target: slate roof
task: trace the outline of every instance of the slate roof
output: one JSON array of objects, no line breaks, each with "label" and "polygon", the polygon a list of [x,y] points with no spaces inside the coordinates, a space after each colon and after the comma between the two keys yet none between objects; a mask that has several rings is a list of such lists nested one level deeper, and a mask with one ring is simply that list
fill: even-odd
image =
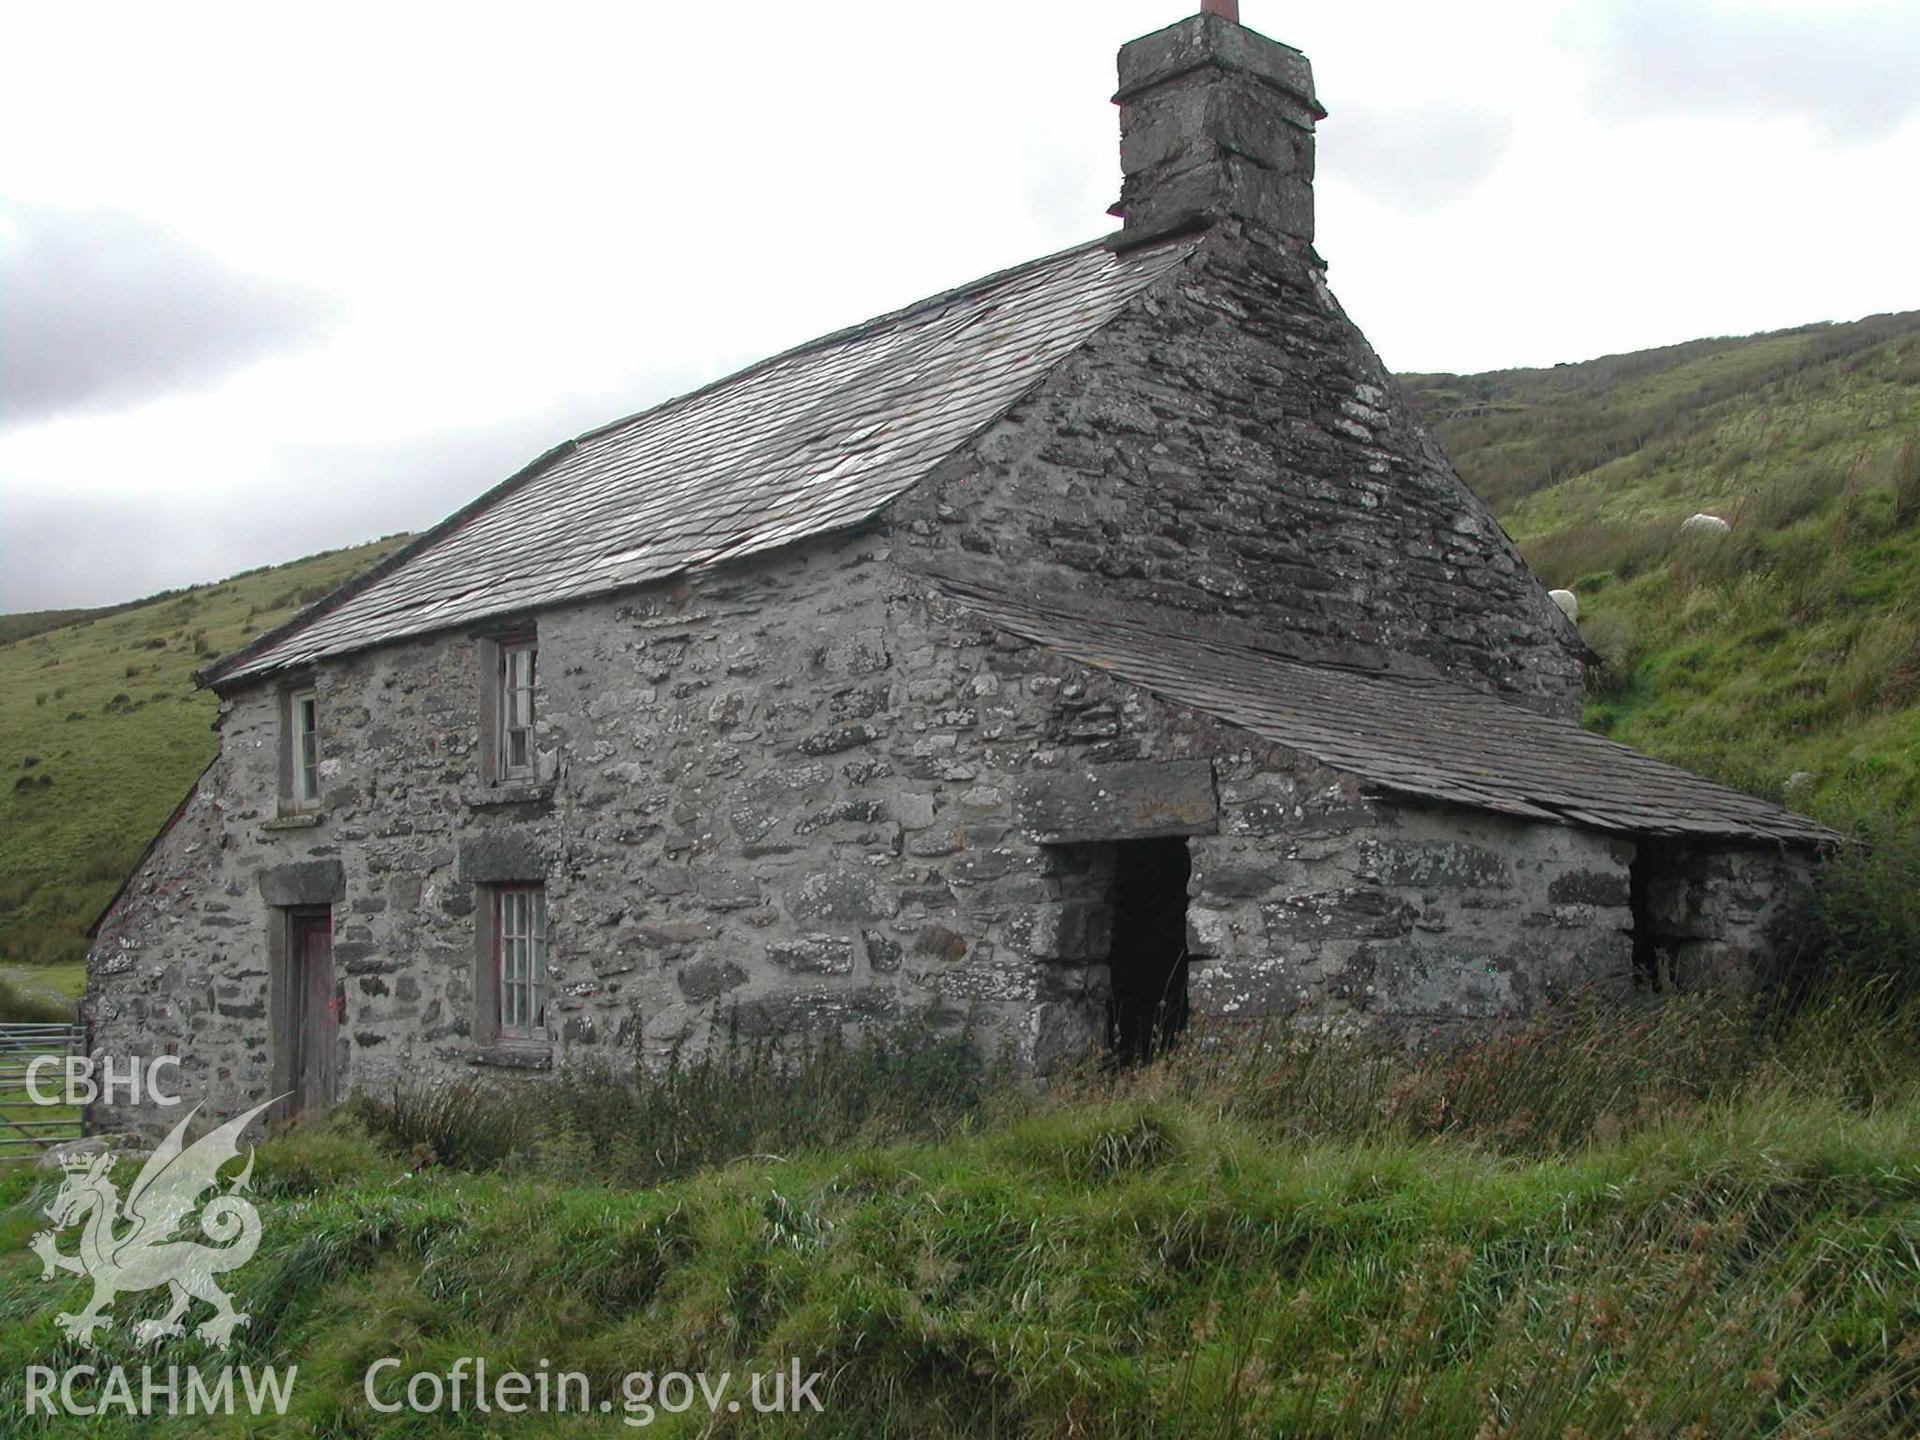
[{"label": "slate roof", "polygon": [[1823,845],[1840,837],[1793,812],[1663,763],[1564,720],[1438,678],[1343,669],[1288,659],[1245,633],[1195,633],[1191,617],[1106,608],[1096,617],[1062,602],[1012,597],[942,578],[939,588],[991,625],[1400,794],[1512,815],[1618,833]]},{"label": "slate roof", "polygon": [[377,644],[632,586],[820,535],[868,519],[1014,404],[1021,395],[1194,248],[1180,243],[1120,254],[1097,242],[1012,269],[787,352],[697,391],[565,443],[345,587],[201,673],[202,683],[223,684]]}]

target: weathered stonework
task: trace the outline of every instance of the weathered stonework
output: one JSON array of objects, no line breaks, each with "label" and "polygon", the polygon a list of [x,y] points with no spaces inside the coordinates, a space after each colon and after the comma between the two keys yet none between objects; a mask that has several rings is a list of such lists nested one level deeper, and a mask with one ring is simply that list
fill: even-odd
[{"label": "weathered stonework", "polygon": [[[929,1012],[1044,1070],[1079,1056],[1104,1035],[1111,905],[1097,839],[1172,833],[1190,837],[1190,992],[1196,1014],[1438,1029],[1521,1014],[1580,985],[1625,983],[1631,969],[1627,842],[1588,831],[1393,801],[1359,782],[983,626],[894,566],[888,536],[869,535],[646,593],[541,614],[540,783],[531,794],[495,795],[476,770],[480,680],[473,641],[461,635],[368,651],[318,673],[325,759],[321,818],[297,829],[276,826],[278,706],[272,687],[255,686],[226,705],[220,758],[100,933],[87,1008],[100,1053],[181,1055],[184,1088],[226,1114],[272,1093],[270,942],[279,906],[333,905],[343,1086],[371,1089],[471,1075],[476,1064],[646,1063],[729,1022],[756,1036]],[[475,1033],[476,911],[483,883],[529,881],[548,887],[553,995],[548,1044],[536,1061]],[[1685,966],[1700,976],[1745,964],[1778,894],[1764,857],[1713,856],[1660,901],[1696,940]]]},{"label": "weathered stonework", "polygon": [[[1191,951],[1204,958],[1191,980],[1197,1008],[1232,1015],[1310,1015],[1327,1021],[1389,1020],[1405,1029],[1522,1015],[1575,989],[1628,984],[1633,970],[1626,888],[1632,844],[1590,832],[1378,800],[1367,802],[1363,819],[1339,788],[1311,795],[1252,776],[1228,806],[1230,834],[1194,843],[1195,901],[1189,913]],[[1618,904],[1567,903],[1556,897],[1570,876],[1618,881]]]},{"label": "weathered stonework", "polygon": [[1140,604],[1256,626],[1278,650],[1357,669],[1431,671],[1568,718],[1578,716],[1586,650],[1573,626],[1549,599],[1501,529],[1460,481],[1399,397],[1396,384],[1334,299],[1310,250],[1273,248],[1221,228],[1146,299],[1097,333],[1006,418],[893,505],[906,563],[1019,595],[1065,588],[1100,604]]},{"label": "weathered stonework", "polygon": [[1654,872],[1647,882],[1645,929],[1653,954],[1642,959],[1659,983],[1681,990],[1742,991],[1792,958],[1802,939],[1807,910],[1809,872],[1804,858],[1790,854],[1750,850],[1691,850],[1655,845],[1651,854]]}]

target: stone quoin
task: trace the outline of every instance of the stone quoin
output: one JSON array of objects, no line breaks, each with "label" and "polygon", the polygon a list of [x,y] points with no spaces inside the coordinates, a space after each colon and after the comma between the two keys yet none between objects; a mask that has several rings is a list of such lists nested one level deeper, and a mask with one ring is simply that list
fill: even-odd
[{"label": "stone quoin", "polygon": [[[178,1054],[181,1093],[224,1116],[289,1090],[288,1109],[324,1107],[357,1088],[655,1062],[726,1027],[770,1037],[926,1014],[1044,1074],[1103,1046],[1148,1055],[1185,1019],[1295,1021],[1443,1036],[1518,1016],[1587,985],[1741,986],[1784,944],[1802,880],[1829,836],[1811,823],[1581,730],[1584,643],[1418,422],[1331,292],[1313,243],[1314,85],[1306,57],[1240,26],[1231,2],[1121,50],[1119,231],[835,334],[560,446],[380,564],[202,674],[221,699],[219,753],[95,928],[85,1012],[96,1056]],[[93,1122],[152,1130],[164,1118],[127,1106]]]}]

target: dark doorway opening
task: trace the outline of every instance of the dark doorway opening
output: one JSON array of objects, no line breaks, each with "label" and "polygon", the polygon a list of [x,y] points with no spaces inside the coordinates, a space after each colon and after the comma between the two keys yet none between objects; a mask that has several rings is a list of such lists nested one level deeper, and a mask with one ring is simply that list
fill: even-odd
[{"label": "dark doorway opening", "polygon": [[1143,1063],[1166,1050],[1185,1026],[1188,1015],[1186,929],[1187,889],[1191,865],[1185,838],[1117,842],[1114,847],[1110,1041],[1115,1058],[1123,1063]]},{"label": "dark doorway opening", "polygon": [[1680,937],[1671,933],[1670,918],[1663,911],[1671,907],[1674,888],[1683,879],[1686,856],[1677,846],[1644,838],[1637,842],[1629,876],[1633,976],[1636,987],[1659,993],[1675,989],[1675,950]]}]

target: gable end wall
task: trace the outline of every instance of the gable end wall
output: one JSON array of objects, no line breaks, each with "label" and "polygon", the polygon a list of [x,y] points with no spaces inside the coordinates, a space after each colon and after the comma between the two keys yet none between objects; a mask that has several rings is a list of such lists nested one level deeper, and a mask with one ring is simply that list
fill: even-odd
[{"label": "gable end wall", "polygon": [[889,509],[907,561],[1014,592],[1067,588],[1098,604],[1121,599],[1252,624],[1301,655],[1335,663],[1391,667],[1398,657],[1561,716],[1578,716],[1584,647],[1492,518],[1466,488],[1405,406],[1392,380],[1305,257],[1246,242],[1218,229],[1191,259],[1138,298],[1009,414]]}]

